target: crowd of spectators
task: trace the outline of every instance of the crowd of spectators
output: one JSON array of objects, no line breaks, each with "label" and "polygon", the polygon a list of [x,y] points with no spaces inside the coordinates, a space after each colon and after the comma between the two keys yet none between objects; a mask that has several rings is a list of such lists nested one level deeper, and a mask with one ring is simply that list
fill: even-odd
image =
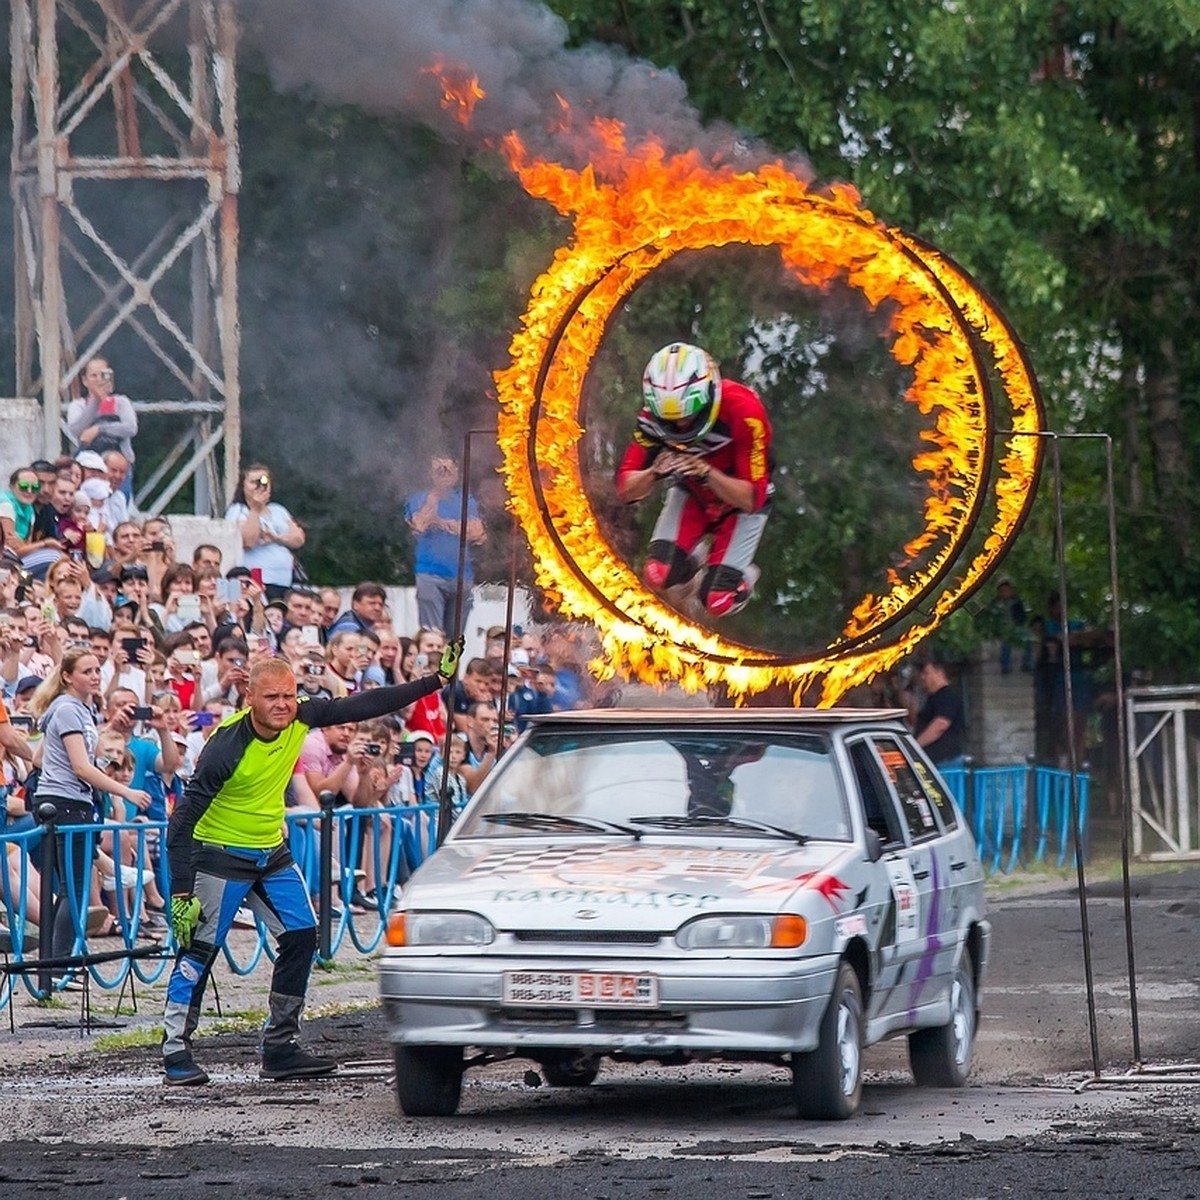
[{"label": "crowd of spectators", "polygon": [[[242,707],[252,665],[263,657],[281,657],[294,669],[300,696],[341,696],[434,673],[447,635],[442,628],[395,629],[385,587],[367,580],[354,587],[347,605],[338,589],[303,583],[293,554],[305,541],[302,526],[271,498],[269,469],[257,463],[245,473],[229,517],[239,525],[246,561],[229,564],[215,545],[198,545],[188,561],[179,561],[168,518],[136,516],[122,492],[129,461],[120,450],[32,463],[13,472],[0,501],[0,784],[5,798],[2,834],[32,827],[38,804],[50,795],[38,776],[64,713],[83,731],[83,759],[56,757],[54,798],[63,798],[63,771],[80,781],[67,798],[86,801],[98,821],[165,820],[217,724]],[[469,799],[531,715],[582,705],[591,683],[569,631],[553,626],[544,631],[488,629],[483,653],[467,662],[458,681],[393,718],[311,731],[288,790],[288,804],[297,811],[318,808],[321,791],[334,791],[339,804],[361,809],[431,802],[446,788],[455,804]],[[92,897],[98,933],[113,929],[119,909],[112,891],[137,880],[130,838],[99,840],[104,860]],[[364,852],[355,904],[377,903],[376,854]],[[150,883],[136,918],[149,928],[160,924],[161,897]],[[373,823],[387,837],[388,822]]]}]

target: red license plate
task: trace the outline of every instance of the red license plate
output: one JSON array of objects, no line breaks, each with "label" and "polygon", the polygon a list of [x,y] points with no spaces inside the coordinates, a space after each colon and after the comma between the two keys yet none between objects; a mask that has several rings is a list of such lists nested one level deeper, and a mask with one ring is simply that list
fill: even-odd
[{"label": "red license plate", "polygon": [[510,971],[503,976],[503,1003],[511,1005],[582,1007],[610,1007],[655,1008],[658,1003],[658,982],[656,976],[644,974],[605,972]]}]

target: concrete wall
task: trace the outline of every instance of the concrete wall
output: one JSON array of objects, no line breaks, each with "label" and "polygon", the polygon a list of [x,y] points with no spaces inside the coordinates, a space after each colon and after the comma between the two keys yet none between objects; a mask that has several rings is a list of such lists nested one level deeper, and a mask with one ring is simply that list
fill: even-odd
[{"label": "concrete wall", "polygon": [[43,457],[41,409],[38,401],[24,398],[0,398],[0,490],[6,490],[9,477],[15,469]]},{"label": "concrete wall", "polygon": [[228,571],[231,567],[241,564],[243,556],[241,542],[235,523],[216,518],[183,514],[167,514],[176,548],[176,557],[179,562],[190,563],[196,545],[211,544],[221,549],[223,570]]},{"label": "concrete wall", "polygon": [[986,643],[964,676],[963,691],[967,714],[967,750],[980,765],[1006,765],[1021,762],[1035,751],[1035,732],[1032,674],[1021,669],[1021,653],[1014,650],[1010,674],[1001,673],[998,646],[994,643]]}]

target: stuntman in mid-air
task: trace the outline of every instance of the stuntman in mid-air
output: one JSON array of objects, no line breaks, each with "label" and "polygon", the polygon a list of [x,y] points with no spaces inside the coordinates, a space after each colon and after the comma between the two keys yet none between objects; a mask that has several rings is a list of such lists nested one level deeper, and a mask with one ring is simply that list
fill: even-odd
[{"label": "stuntman in mid-air", "polygon": [[715,361],[701,348],[676,341],[654,353],[643,375],[643,401],[632,441],[617,472],[617,492],[629,504],[646,498],[661,479],[669,483],[665,501],[653,530],[643,577],[648,586],[679,606],[695,594],[709,617],[723,617],[739,611],[749,601],[760,572],[752,562],[765,526],[771,495],[771,425],[758,394],[739,382],[721,378]]}]

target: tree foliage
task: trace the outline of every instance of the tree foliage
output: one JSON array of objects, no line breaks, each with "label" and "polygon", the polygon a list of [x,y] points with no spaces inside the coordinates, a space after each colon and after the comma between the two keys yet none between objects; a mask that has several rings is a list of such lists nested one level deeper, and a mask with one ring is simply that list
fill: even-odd
[{"label": "tree foliage", "polygon": [[[559,0],[555,5],[579,43],[601,38],[680,73],[705,117],[728,120],[781,150],[807,153],[819,180],[850,180],[881,219],[919,233],[958,259],[994,294],[1030,348],[1055,431],[1111,434],[1114,440],[1124,630],[1135,663],[1167,673],[1194,672],[1200,661],[1192,599],[1200,582],[1200,551],[1195,542],[1200,341],[1197,337],[1197,199],[1200,195],[1200,6],[1168,0],[1116,0],[1069,7],[1054,0],[969,0],[921,5],[885,0],[807,0],[785,5],[756,0]],[[1074,600],[1093,621],[1110,621],[1103,444],[1063,442],[1065,549]],[[1009,564],[1037,608],[1056,579],[1050,484]]]},{"label": "tree foliage", "polygon": [[[1195,0],[944,0],[930,4],[863,0],[550,0],[577,47],[599,42],[679,72],[704,119],[727,121],[785,154],[807,154],[818,181],[851,181],[880,219],[918,233],[959,260],[995,297],[1029,347],[1055,431],[1112,435],[1127,660],[1172,678],[1200,668],[1200,548],[1197,544],[1200,365],[1197,200],[1200,195],[1200,7]],[[279,496],[311,525],[307,562],[315,578],[409,577],[411,558],[400,510],[405,493],[421,485],[426,454],[493,420],[489,391],[531,284],[567,231],[563,219],[524,195],[499,164],[410,122],[272,88],[261,62],[241,61],[243,385],[246,453],[276,466]],[[873,583],[914,511],[901,452],[915,434],[876,323],[844,297],[820,302],[788,293],[763,265],[729,253],[683,262],[632,297],[605,342],[589,383],[588,455],[597,501],[618,541],[634,554],[652,515],[612,505],[609,479],[636,403],[636,374],[654,346],[685,331],[708,344],[734,374],[753,370],[788,418],[778,423],[779,496],[763,553],[784,622],[747,608],[743,636],[760,638],[782,623],[796,645],[825,638],[840,608]],[[1102,441],[1062,442],[1066,558],[1074,607],[1094,622],[1111,621]],[[1053,482],[1050,478],[1007,566],[1036,612],[1056,578]],[[169,395],[152,362],[125,362],[131,394]],[[488,456],[477,481],[497,532],[505,531]],[[498,535],[485,551],[484,577],[506,572],[507,540]]]}]

